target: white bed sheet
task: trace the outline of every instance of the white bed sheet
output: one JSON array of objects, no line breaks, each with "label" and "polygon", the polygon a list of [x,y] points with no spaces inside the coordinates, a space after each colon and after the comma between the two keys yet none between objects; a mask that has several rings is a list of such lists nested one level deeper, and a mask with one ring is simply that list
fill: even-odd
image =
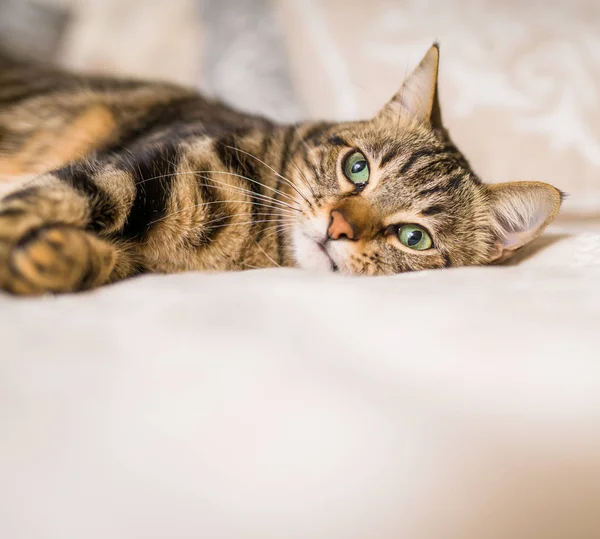
[{"label": "white bed sheet", "polygon": [[387,278],[355,279],[288,269],[214,275],[147,276],[81,295],[24,300],[0,295],[0,537],[14,539],[196,538],[225,539],[309,538],[496,539],[598,539],[600,528],[600,227],[588,224],[556,225],[514,265],[424,272]]}]

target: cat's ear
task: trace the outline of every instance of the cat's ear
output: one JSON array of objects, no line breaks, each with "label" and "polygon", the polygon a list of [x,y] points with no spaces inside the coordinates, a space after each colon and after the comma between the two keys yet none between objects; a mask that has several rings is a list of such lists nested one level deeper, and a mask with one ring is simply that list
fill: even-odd
[{"label": "cat's ear", "polygon": [[511,256],[519,249],[537,237],[556,216],[560,208],[563,197],[563,193],[549,184],[538,182],[512,182],[488,186],[490,206],[495,230],[497,235],[496,250],[490,262],[499,262],[505,260]]},{"label": "cat's ear", "polygon": [[438,98],[437,86],[439,63],[439,46],[436,42],[428,51],[419,64],[404,82],[401,89],[381,111],[378,116],[379,119],[397,121],[398,117],[402,115],[410,117],[420,123],[430,124],[434,128],[442,128],[442,124]]}]

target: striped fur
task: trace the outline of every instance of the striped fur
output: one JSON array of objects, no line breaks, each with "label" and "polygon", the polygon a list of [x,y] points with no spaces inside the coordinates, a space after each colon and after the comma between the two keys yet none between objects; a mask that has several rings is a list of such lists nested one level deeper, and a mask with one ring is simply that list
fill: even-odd
[{"label": "striped fur", "polygon": [[[167,84],[79,76],[48,68],[0,59],[0,183],[8,193],[0,201],[0,288],[19,294],[61,293],[88,289],[145,272],[220,271],[276,266],[296,266],[370,275],[493,262],[502,259],[524,244],[514,234],[533,239],[559,211],[559,192],[546,184],[513,184],[508,198],[482,184],[442,127],[436,96],[438,49],[434,46],[395,98],[373,120],[340,124],[320,122],[285,126],[231,109],[190,90]],[[397,227],[403,223],[417,223],[427,228],[434,239],[434,249],[412,252],[397,241]],[[368,159],[371,172],[369,183],[359,191],[342,174],[343,157],[358,148]],[[360,227],[360,237],[333,239],[327,235],[333,211],[343,212],[352,227]],[[529,213],[542,212],[535,218],[514,216],[520,207]],[[515,223],[535,223],[535,230],[515,230]],[[527,204],[516,204],[522,188]]]}]

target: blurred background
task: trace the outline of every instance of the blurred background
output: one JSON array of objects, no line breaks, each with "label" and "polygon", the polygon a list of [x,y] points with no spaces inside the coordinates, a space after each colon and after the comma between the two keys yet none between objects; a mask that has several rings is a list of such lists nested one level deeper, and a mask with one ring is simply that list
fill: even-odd
[{"label": "blurred background", "polygon": [[536,180],[549,182],[572,194],[563,213],[593,218],[600,210],[600,3],[595,0],[554,1],[486,0],[141,0],[0,0],[0,44],[19,54],[60,63],[74,69],[170,80],[196,86],[241,108],[286,121],[308,118],[355,119],[373,114],[397,90],[407,71],[411,69],[434,40],[442,41],[441,94],[445,120],[457,142],[485,181]]}]

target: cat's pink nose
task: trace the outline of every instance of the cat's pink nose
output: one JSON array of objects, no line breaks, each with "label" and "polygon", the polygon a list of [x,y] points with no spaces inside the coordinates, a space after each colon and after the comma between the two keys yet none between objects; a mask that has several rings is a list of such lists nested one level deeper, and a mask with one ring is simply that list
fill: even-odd
[{"label": "cat's pink nose", "polygon": [[328,236],[330,239],[337,240],[344,237],[351,240],[354,239],[354,230],[341,211],[335,210],[331,212],[331,219],[328,231]]}]

